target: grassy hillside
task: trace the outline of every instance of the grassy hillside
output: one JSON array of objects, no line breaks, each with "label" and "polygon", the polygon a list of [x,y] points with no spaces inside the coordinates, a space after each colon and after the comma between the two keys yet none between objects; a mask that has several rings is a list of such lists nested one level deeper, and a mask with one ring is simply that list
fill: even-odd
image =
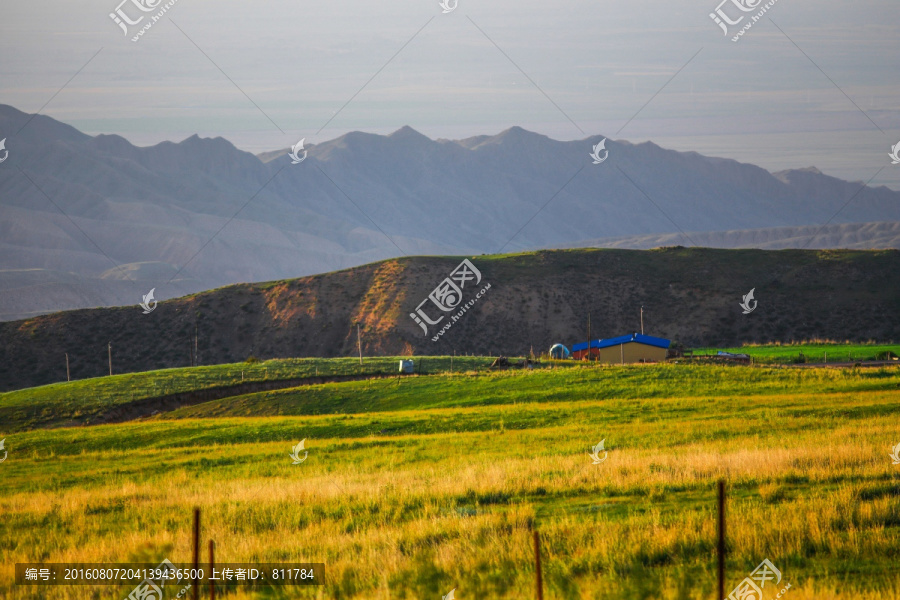
[{"label": "grassy hillside", "polygon": [[[600,398],[618,397],[649,398],[729,391],[710,372],[684,365],[668,370],[618,370],[614,367],[592,369],[590,378],[565,373],[563,369],[584,369],[584,363],[570,360],[543,360],[533,365],[535,370],[553,370],[548,380],[554,384],[550,389],[536,391],[522,385],[491,377],[453,377],[457,374],[488,374],[492,357],[462,356],[416,357],[415,374],[447,374],[449,378],[427,378],[400,382],[395,379],[401,357],[366,358],[361,366],[356,358],[279,359],[191,368],[177,368],[95,378],[0,393],[0,434],[39,428],[99,424],[144,418],[163,412],[170,416],[264,416],[339,412],[356,413],[372,410],[492,404],[512,398],[511,402],[530,402],[537,398],[558,400],[575,384]],[[824,350],[830,353],[832,362],[852,356],[857,361],[872,360],[900,352],[898,345],[804,345],[790,346],[760,346],[728,349],[751,354],[758,364],[795,364],[801,354],[810,362],[822,359]],[[797,389],[795,376],[787,371],[747,370],[729,375],[732,385],[789,393]],[[819,376],[821,389],[833,391],[856,389],[859,381],[872,381],[867,374],[842,371]],[[344,390],[377,389],[384,404],[353,404]],[[225,389],[224,398],[211,400],[187,397],[186,393]],[[239,387],[271,384],[285,389],[256,391]],[[357,376],[364,380],[350,385],[329,378]],[[381,376],[390,376],[388,380],[371,380]],[[697,351],[715,353],[715,349],[702,349]]]},{"label": "grassy hillside", "polygon": [[568,401],[575,397],[601,401],[615,399],[641,401],[614,417],[637,417],[654,399],[709,396],[717,398],[747,395],[787,395],[815,389],[823,393],[849,393],[865,391],[898,391],[898,370],[818,370],[798,375],[794,370],[781,369],[659,365],[643,367],[626,367],[579,366],[575,368],[534,371],[524,376],[516,371],[493,373],[431,376],[402,380],[391,379],[333,384],[244,395],[175,410],[157,418],[196,418],[207,417],[354,414],[402,410],[482,407]]},{"label": "grassy hillside", "polygon": [[[338,272],[286,281],[231,286],[161,303],[149,316],[136,307],[72,311],[16,322],[0,323],[0,391],[65,381],[67,352],[73,379],[101,376],[107,372],[107,343],[112,343],[114,373],[188,366],[194,333],[199,332],[200,365],[240,362],[252,355],[262,358],[354,356],[357,352],[356,323],[360,323],[364,353],[368,356],[478,354],[522,355],[545,351],[555,342],[570,344],[586,339],[589,312],[593,337],[608,337],[640,330],[640,305],[644,306],[645,332],[695,346],[728,345],[809,339],[894,342],[900,327],[900,251],[777,251],[671,248],[646,251],[599,249],[536,252],[511,255],[470,257],[492,288],[444,335],[433,342],[434,328],[426,336],[409,315],[461,261],[462,257],[410,257],[390,260]],[[743,315],[739,302],[752,287],[759,305],[752,314]]]},{"label": "grassy hillside", "polygon": [[773,364],[784,364],[833,362],[850,363],[855,362],[889,360],[900,355],[900,344],[849,344],[827,343],[803,343],[799,344],[745,346],[728,348],[702,348],[694,350],[695,354],[714,354],[719,350],[734,353],[742,353],[750,355],[756,363]]},{"label": "grassy hillside", "polygon": [[[110,412],[147,399],[156,399],[177,393],[231,386],[246,382],[270,382],[290,379],[355,375],[395,374],[399,369],[399,357],[367,358],[361,366],[357,358],[329,359],[285,359],[190,368],[179,368],[109,376],[29,388],[0,394],[0,421],[3,425],[2,433],[42,427],[84,425],[101,422]],[[455,370],[484,370],[491,362],[485,357],[429,357],[416,359],[416,373],[451,372]]]},{"label": "grassy hillside", "polygon": [[[900,440],[900,368],[792,369],[673,365],[605,367],[579,365],[569,369],[443,374],[395,380],[358,381],[243,396],[186,408],[136,423],[28,431],[6,435],[9,457],[0,467],[5,488],[0,503],[0,597],[31,598],[27,589],[11,586],[13,563],[25,561],[190,561],[191,508],[203,508],[203,539],[214,539],[220,561],[325,561],[327,586],[280,595],[275,589],[233,594],[230,598],[437,599],[454,587],[458,598],[533,598],[532,528],[542,534],[546,599],[707,599],[714,596],[715,480],[729,480],[728,591],[766,557],[781,570],[794,599],[900,600],[896,560],[900,552],[900,469],[887,455]],[[53,588],[56,598],[126,597],[128,588]],[[305,438],[309,460],[293,466],[287,452]],[[609,458],[595,466],[587,451],[604,438]]]}]

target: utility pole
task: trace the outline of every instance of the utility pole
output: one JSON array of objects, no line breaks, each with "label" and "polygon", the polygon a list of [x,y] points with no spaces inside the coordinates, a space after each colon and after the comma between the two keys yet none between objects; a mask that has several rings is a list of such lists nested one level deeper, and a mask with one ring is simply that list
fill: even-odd
[{"label": "utility pole", "polygon": [[640,312],[640,317],[641,333],[643,336],[644,332],[643,315],[643,309],[644,309],[643,305],[641,305]]},{"label": "utility pole", "polygon": [[194,362],[198,367],[199,363],[199,358],[198,335],[198,325],[195,321],[195,329],[194,352]]},{"label": "utility pole", "polygon": [[361,345],[360,326],[359,322],[356,323],[357,331],[358,344],[359,358],[359,364],[362,365],[362,354]]},{"label": "utility pole", "polygon": [[586,356],[587,356],[587,361],[591,359],[590,345],[591,337],[591,314],[589,311],[588,320],[588,328]]},{"label": "utility pole", "polygon": [[67,353],[65,353],[66,364],[67,376],[67,381],[69,382],[71,381],[70,374],[69,358]]},{"label": "utility pole", "polygon": [[111,347],[111,342],[109,342],[108,345],[108,355],[109,371],[109,375],[112,376],[113,374],[112,368]]}]

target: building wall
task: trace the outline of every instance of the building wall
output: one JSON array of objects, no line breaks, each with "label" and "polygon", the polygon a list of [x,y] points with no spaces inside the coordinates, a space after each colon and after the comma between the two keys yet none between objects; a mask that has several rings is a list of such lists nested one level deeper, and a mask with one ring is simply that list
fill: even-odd
[{"label": "building wall", "polygon": [[[576,360],[582,360],[587,354],[587,350],[581,350],[579,351],[572,351],[572,357]],[[590,351],[591,356],[591,360],[596,360],[598,353],[598,348],[591,348]]]},{"label": "building wall", "polygon": [[[666,359],[667,349],[648,345],[637,342],[628,342],[623,345],[599,349],[599,361],[603,363],[612,364],[622,364],[622,354],[624,354],[624,363],[634,363],[642,361],[662,362]],[[597,348],[591,350],[597,353]]]}]

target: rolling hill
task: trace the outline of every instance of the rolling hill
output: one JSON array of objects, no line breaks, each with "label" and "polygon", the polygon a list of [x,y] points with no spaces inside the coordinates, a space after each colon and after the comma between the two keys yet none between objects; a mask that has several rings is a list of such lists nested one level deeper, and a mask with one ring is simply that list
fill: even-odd
[{"label": "rolling hill", "polygon": [[[593,337],[607,337],[640,330],[640,305],[644,305],[644,331],[692,346],[736,345],[741,343],[822,338],[857,341],[898,339],[900,322],[900,251],[725,250],[676,247],[645,251],[611,249],[552,251],[468,258],[481,274],[479,285],[464,287],[462,299],[469,307],[441,337],[436,334],[456,313],[424,332],[410,315],[460,263],[463,257],[411,257],[388,260],[326,274],[259,284],[239,284],[162,302],[147,316],[136,306],[76,310],[0,324],[0,391],[66,380],[65,353],[69,354],[72,378],[79,379],[107,374],[107,344],[112,343],[114,372],[119,373],[189,365],[193,335],[198,332],[199,364],[215,364],[259,357],[353,356],[357,351],[356,326],[359,322],[364,355],[486,354],[543,352],[555,341],[569,344],[585,340],[590,312]],[[738,303],[752,287],[759,305],[745,316]],[[434,321],[440,313],[429,301],[424,309]],[[491,286],[475,301],[475,292]]]}]

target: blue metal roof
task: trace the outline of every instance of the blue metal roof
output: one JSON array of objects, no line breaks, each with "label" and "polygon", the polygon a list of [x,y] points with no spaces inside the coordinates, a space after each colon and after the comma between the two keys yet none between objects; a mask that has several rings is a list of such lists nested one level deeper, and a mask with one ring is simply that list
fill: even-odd
[{"label": "blue metal roof", "polygon": [[[644,335],[637,333],[605,339],[599,339],[590,341],[590,347],[598,349],[634,342],[667,349],[670,345],[671,341],[667,339]],[[587,342],[572,345],[571,350],[574,352],[587,350]]]}]

